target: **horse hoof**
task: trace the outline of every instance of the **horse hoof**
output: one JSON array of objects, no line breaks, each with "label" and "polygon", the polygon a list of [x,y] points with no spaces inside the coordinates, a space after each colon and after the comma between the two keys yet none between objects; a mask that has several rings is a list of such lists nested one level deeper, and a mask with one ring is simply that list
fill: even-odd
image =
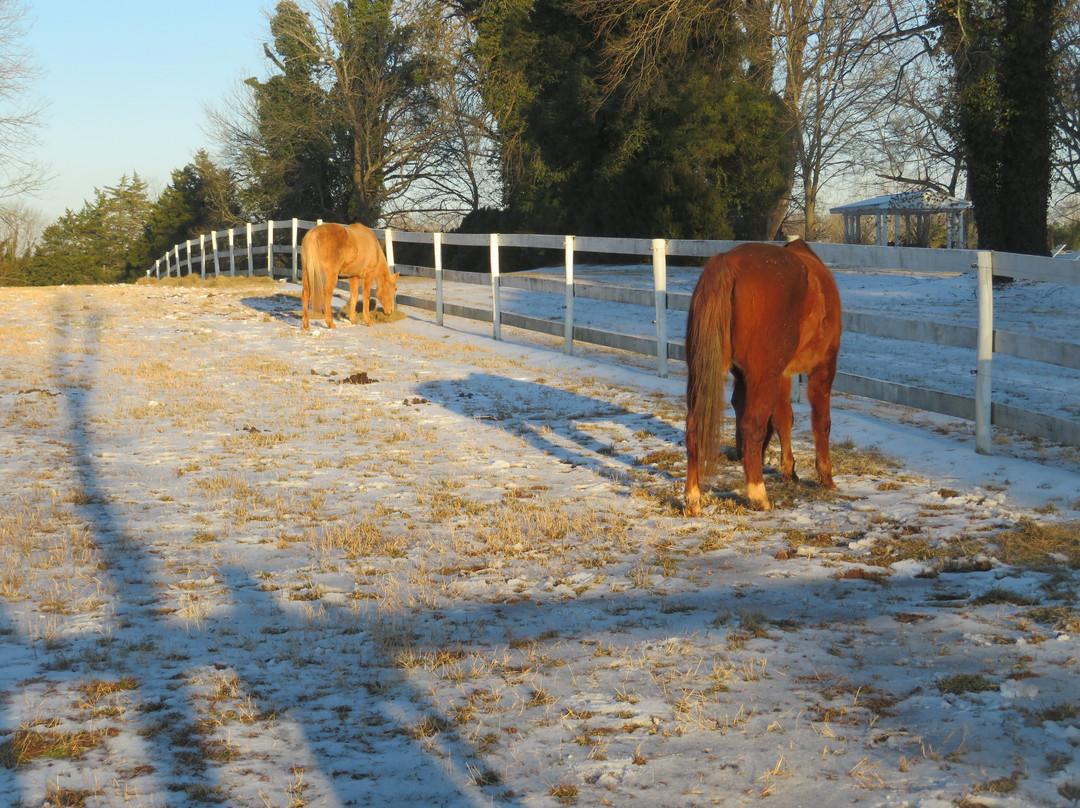
[{"label": "horse hoof", "polygon": [[765,491],[764,483],[747,484],[747,497],[752,507],[758,510],[765,511],[771,510],[771,506]]}]

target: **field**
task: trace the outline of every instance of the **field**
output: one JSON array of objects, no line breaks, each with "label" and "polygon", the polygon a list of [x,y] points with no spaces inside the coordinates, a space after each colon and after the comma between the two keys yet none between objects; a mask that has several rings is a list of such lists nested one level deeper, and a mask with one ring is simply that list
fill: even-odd
[{"label": "field", "polygon": [[725,466],[700,520],[681,517],[683,383],[614,364],[611,356],[565,357],[557,344],[495,343],[467,325],[438,330],[423,313],[364,326],[301,332],[295,284],[244,283],[0,290],[0,397],[4,422],[0,437],[0,792],[15,806],[627,806],[1060,806],[1080,802],[1080,605],[1080,471],[1074,455],[1000,437],[1001,455],[977,457],[962,429],[935,419],[840,397],[834,402],[836,493],[813,485],[804,409],[796,410],[798,485],[766,479],[776,510],[764,515],[743,507],[739,466]]}]

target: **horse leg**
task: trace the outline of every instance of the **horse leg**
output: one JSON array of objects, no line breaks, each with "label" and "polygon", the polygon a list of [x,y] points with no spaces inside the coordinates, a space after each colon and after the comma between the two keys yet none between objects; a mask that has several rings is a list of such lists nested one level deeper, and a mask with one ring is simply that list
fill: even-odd
[{"label": "horse leg", "polygon": [[328,329],[334,329],[335,325],[333,321],[332,296],[337,284],[337,271],[327,271],[324,276],[323,304],[324,316]]},{"label": "horse leg", "polygon": [[366,276],[362,277],[363,305],[363,321],[365,325],[371,326],[370,305],[370,296],[373,279]]},{"label": "horse leg", "polygon": [[831,420],[831,390],[835,369],[835,363],[830,367],[816,368],[809,376],[807,386],[807,397],[811,406],[811,419],[814,438],[816,469],[820,487],[830,489],[835,488],[832,473],[830,446]]},{"label": "horse leg", "polygon": [[747,386],[745,405],[741,420],[741,435],[740,448],[746,485],[746,494],[752,506],[760,510],[770,510],[771,506],[765,490],[763,472],[763,447],[769,420],[775,408],[778,383],[770,383],[765,385],[752,383]]},{"label": "horse leg", "polygon": [[791,404],[791,377],[782,377],[780,384],[779,395],[767,435],[763,452],[767,447],[774,427],[779,437],[781,446],[781,470],[783,478],[790,481],[798,481],[791,444],[791,437],[793,425],[793,412]]},{"label": "horse leg", "polygon": [[692,428],[694,415],[688,411],[686,424],[685,439],[687,458],[687,465],[685,487],[685,497],[684,516],[695,517],[700,516],[700,465],[695,434]]},{"label": "horse leg", "polygon": [[357,313],[356,315],[360,280],[357,276],[349,276],[350,292],[349,319],[352,325],[356,325]]},{"label": "horse leg", "polygon": [[304,273],[302,287],[302,330],[309,330],[309,317],[308,313],[311,296],[311,287],[309,282],[307,273]]},{"label": "horse leg", "polygon": [[730,370],[734,381],[731,399],[731,403],[735,416],[735,441],[736,459],[742,461],[742,418],[746,403],[746,381],[741,369],[733,365]]}]

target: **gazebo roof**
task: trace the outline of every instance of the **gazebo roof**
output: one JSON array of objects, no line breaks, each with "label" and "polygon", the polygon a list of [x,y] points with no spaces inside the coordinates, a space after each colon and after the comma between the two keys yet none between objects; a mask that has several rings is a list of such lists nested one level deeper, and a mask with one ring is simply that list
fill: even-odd
[{"label": "gazebo roof", "polygon": [[865,200],[831,208],[829,212],[847,215],[881,215],[899,213],[931,213],[958,212],[968,209],[973,205],[970,201],[956,198],[927,189],[880,196]]}]

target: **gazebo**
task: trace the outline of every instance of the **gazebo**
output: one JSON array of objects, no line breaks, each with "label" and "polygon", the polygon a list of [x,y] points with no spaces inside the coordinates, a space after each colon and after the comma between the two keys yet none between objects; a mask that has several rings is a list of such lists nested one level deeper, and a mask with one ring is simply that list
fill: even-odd
[{"label": "gazebo", "polygon": [[[930,216],[943,214],[946,221],[947,246],[952,249],[964,245],[966,233],[966,213],[973,203],[926,189],[881,196],[832,208],[829,212],[843,215],[844,243],[862,243],[862,216],[874,216],[876,223],[876,244],[883,246],[902,243],[914,246],[929,246]],[[904,223],[904,238],[901,240],[901,223]],[[890,241],[890,226],[893,235]]]}]

